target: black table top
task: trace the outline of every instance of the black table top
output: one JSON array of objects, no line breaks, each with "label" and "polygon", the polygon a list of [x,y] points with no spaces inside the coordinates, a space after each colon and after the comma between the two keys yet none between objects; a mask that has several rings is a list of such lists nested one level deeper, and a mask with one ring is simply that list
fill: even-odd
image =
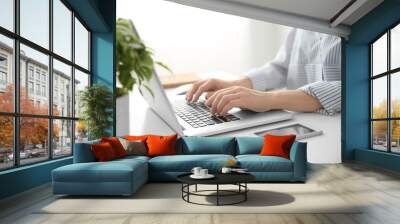
[{"label": "black table top", "polygon": [[227,184],[246,183],[251,182],[255,180],[255,178],[253,175],[246,173],[229,173],[225,174],[219,173],[212,173],[215,177],[211,179],[194,179],[189,176],[193,173],[188,173],[186,174],[178,175],[177,180],[183,183],[190,184]]}]

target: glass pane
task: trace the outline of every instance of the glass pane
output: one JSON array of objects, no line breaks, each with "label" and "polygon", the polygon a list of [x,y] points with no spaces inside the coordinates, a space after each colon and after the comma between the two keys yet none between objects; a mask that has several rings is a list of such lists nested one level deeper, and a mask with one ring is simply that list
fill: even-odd
[{"label": "glass pane", "polygon": [[13,145],[13,118],[9,116],[0,116],[0,166],[0,170],[5,168],[12,167],[14,162]]},{"label": "glass pane", "polygon": [[400,153],[400,120],[395,120],[391,121],[391,151],[393,152]]},{"label": "glass pane", "polygon": [[391,116],[394,117],[400,117],[400,88],[399,90],[400,84],[400,72],[391,75]]},{"label": "glass pane", "polygon": [[49,159],[48,146],[48,119],[40,118],[21,117],[20,120],[20,163],[25,164],[37,162],[43,160]]},{"label": "glass pane", "polygon": [[76,17],[75,19],[75,63],[86,69],[89,69],[89,33],[86,29],[80,22]]},{"label": "glass pane", "polygon": [[387,34],[385,34],[375,42],[372,46],[373,50],[372,54],[373,66],[373,74],[374,76],[378,74],[380,74],[387,71]]},{"label": "glass pane", "polygon": [[79,120],[75,122],[75,143],[79,142],[83,142],[88,140],[88,130],[86,122],[83,120]]},{"label": "glass pane", "polygon": [[13,3],[14,5],[13,0],[1,0],[0,3],[0,7],[1,11],[0,16],[0,26],[9,30],[12,31],[14,30],[13,27],[14,10]]},{"label": "glass pane", "polygon": [[53,72],[54,70],[53,77],[53,115],[65,117],[72,117],[72,78],[71,71],[72,73],[71,67],[59,61],[54,59],[53,62]]},{"label": "glass pane", "polygon": [[53,123],[53,157],[59,157],[69,155],[73,154],[72,153],[72,121],[70,120],[54,120]]},{"label": "glass pane", "polygon": [[75,117],[80,117],[81,112],[80,101],[80,96],[81,92],[85,89],[85,87],[89,86],[89,75],[80,71],[80,70],[75,69]]},{"label": "glass pane", "polygon": [[400,66],[400,25],[397,25],[396,27],[391,30],[391,69],[399,68]]},{"label": "glass pane", "polygon": [[49,59],[48,56],[21,44],[20,83],[21,81],[20,94],[20,107],[21,113],[30,114],[34,114],[47,115],[48,113],[49,100],[48,87],[48,63]]},{"label": "glass pane", "polygon": [[70,60],[72,59],[71,56],[72,42],[71,44],[72,32],[72,26],[71,22],[72,14],[70,10],[59,0],[53,0],[53,18],[54,16],[53,23],[53,51],[58,54]]},{"label": "glass pane", "polygon": [[373,149],[385,151],[387,151],[387,121],[373,121],[372,124],[372,141]]},{"label": "glass pane", "polygon": [[372,93],[372,97],[373,113],[372,118],[386,118],[387,116],[387,77],[385,76],[380,78],[372,80],[372,88],[373,86]]},{"label": "glass pane", "polygon": [[13,61],[13,40],[2,35],[0,35],[0,112],[13,112],[14,102],[14,84]]},{"label": "glass pane", "polygon": [[20,32],[22,36],[31,41],[43,47],[48,48],[49,42],[49,0],[34,0],[36,1],[28,0],[20,0]]}]

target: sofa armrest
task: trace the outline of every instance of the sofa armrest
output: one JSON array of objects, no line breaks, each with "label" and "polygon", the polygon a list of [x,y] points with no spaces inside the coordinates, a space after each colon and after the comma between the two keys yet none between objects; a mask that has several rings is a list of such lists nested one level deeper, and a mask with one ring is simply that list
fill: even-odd
[{"label": "sofa armrest", "polygon": [[95,140],[95,141],[84,142],[80,143],[76,143],[74,144],[73,163],[78,163],[95,162],[96,160],[91,150],[91,146],[92,144],[96,144],[100,142],[99,140]]},{"label": "sofa armrest", "polygon": [[307,143],[301,142],[295,141],[297,142],[294,142],[291,148],[290,155],[290,159],[293,163],[294,168],[293,175],[295,181],[305,181],[306,179],[307,165]]}]

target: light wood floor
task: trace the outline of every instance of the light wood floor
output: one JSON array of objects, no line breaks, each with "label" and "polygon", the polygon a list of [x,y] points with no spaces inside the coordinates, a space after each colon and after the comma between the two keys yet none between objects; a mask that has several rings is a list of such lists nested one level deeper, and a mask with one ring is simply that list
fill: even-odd
[{"label": "light wood floor", "polygon": [[314,165],[310,166],[308,182],[316,183],[325,187],[347,201],[362,201],[368,205],[360,213],[354,214],[150,214],[34,214],[35,209],[54,200],[48,185],[0,202],[0,223],[14,223],[43,224],[58,223],[111,224],[183,224],[215,224],[226,223],[230,224],[289,223],[302,223],[306,224],[321,223],[359,223],[400,224],[400,174],[390,172],[356,163],[347,163],[334,165]]}]

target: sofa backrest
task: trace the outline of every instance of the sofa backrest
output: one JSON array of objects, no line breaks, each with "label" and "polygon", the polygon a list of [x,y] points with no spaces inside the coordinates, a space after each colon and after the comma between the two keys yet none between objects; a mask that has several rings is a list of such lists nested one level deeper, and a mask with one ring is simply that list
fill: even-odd
[{"label": "sofa backrest", "polygon": [[91,150],[91,145],[100,143],[100,140],[94,140],[92,141],[83,142],[79,143],[75,143],[74,148],[73,159],[73,163],[77,163],[94,162],[96,161],[94,155]]},{"label": "sofa backrest", "polygon": [[236,137],[236,155],[251,154],[258,154],[260,153],[263,146],[264,140],[262,137]]},{"label": "sofa backrest", "polygon": [[234,137],[183,137],[178,140],[177,145],[177,154],[186,154],[190,155],[203,154],[218,154],[235,155],[235,141]]}]

